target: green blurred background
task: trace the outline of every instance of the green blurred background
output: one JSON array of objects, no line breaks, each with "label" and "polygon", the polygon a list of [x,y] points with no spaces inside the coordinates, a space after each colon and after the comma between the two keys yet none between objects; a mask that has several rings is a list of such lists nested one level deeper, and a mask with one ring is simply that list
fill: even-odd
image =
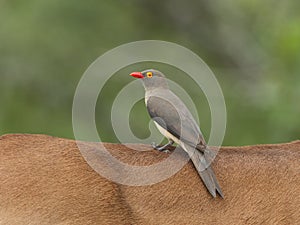
[{"label": "green blurred background", "polygon": [[[226,102],[228,120],[224,145],[243,145],[263,143],[278,143],[299,139],[300,129],[299,108],[300,84],[300,1],[250,0],[219,1],[193,0],[188,1],[128,0],[103,1],[89,0],[85,1],[47,0],[0,0],[0,135],[8,133],[40,133],[69,138],[74,138],[72,127],[72,104],[74,92],[82,75],[89,65],[99,56],[112,48],[128,42],[146,39],[154,39],[175,42],[196,52],[213,70],[223,90]],[[110,90],[117,90],[132,80],[127,74],[132,68],[126,68],[112,78],[106,96],[101,103],[108,107],[97,108],[97,121],[103,141],[118,142],[109,123],[109,107],[115,95]],[[133,131],[143,137],[147,137],[149,131],[143,127],[150,121],[142,101],[132,108],[131,122]],[[206,137],[209,135],[210,119],[208,106],[203,97],[203,105],[197,104],[201,127]],[[202,99],[197,97],[198,90],[194,90],[188,79],[181,80],[176,76],[173,81],[179,81],[183,87],[187,87],[194,99]]]}]

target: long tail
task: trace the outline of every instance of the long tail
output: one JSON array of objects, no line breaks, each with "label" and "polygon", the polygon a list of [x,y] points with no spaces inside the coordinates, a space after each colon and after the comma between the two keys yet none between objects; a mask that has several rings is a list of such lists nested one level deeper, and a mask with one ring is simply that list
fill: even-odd
[{"label": "long tail", "polygon": [[[216,197],[216,192],[223,198],[225,197],[224,196],[221,189],[213,170],[210,165],[208,166],[207,160],[205,156],[206,155],[201,152],[197,150],[195,150],[191,147],[186,147],[189,148],[188,152],[193,163],[197,171],[206,187],[210,193],[213,197]],[[208,149],[204,151],[211,151]]]}]

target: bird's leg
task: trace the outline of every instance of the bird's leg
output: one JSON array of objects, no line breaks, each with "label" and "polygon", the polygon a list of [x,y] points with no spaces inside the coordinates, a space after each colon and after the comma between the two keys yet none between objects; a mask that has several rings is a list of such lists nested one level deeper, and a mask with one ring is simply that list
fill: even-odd
[{"label": "bird's leg", "polygon": [[167,152],[165,153],[171,152],[167,149],[166,148],[173,145],[174,143],[174,141],[170,139],[169,138],[169,142],[166,144],[162,146],[160,146],[156,145],[153,141],[152,146],[153,148],[161,152]]}]

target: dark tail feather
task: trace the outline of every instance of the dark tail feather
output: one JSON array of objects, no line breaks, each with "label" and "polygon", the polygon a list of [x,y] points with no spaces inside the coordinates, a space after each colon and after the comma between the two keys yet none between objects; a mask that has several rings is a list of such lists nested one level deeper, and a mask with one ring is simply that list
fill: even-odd
[{"label": "dark tail feather", "polygon": [[206,169],[207,170],[199,171],[198,172],[199,174],[206,187],[210,193],[213,197],[216,197],[216,187],[213,179],[209,171]]},{"label": "dark tail feather", "polygon": [[223,198],[224,198],[224,196],[222,192],[221,188],[219,184],[212,168],[211,167],[210,165],[207,169],[206,169],[211,176],[214,182],[216,191],[217,191],[219,195]]},{"label": "dark tail feather", "polygon": [[216,191],[223,199],[224,197],[219,184],[211,166],[207,166],[207,161],[202,153],[196,150],[195,152],[194,150],[194,154],[190,155],[191,159],[201,178],[206,187],[210,193],[213,197],[216,197]]}]

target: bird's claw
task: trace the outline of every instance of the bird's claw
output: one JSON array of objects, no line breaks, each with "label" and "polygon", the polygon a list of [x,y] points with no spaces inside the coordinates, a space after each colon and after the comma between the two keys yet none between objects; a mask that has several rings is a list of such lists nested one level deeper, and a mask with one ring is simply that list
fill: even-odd
[{"label": "bird's claw", "polygon": [[157,147],[156,143],[154,142],[152,142],[151,145],[155,150]]},{"label": "bird's claw", "polygon": [[167,149],[162,149],[164,150],[160,150],[160,152],[169,153],[171,153],[171,151]]},{"label": "bird's claw", "polygon": [[162,152],[166,153],[170,153],[170,151],[169,150],[164,148],[166,146],[159,147],[161,146],[156,145],[155,142],[152,142],[151,145],[154,149],[159,151]]}]

